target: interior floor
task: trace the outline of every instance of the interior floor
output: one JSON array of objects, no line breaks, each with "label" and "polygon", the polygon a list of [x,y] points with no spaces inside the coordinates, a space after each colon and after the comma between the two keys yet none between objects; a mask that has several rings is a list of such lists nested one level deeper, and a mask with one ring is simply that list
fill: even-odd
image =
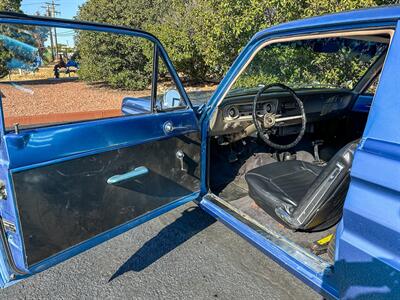
[{"label": "interior floor", "polygon": [[222,144],[216,139],[211,142],[210,163],[210,168],[212,176],[210,176],[210,183],[211,191],[223,200],[228,202],[237,209],[251,218],[292,241],[302,247],[318,255],[327,262],[332,262],[332,258],[324,251],[317,253],[312,248],[315,242],[335,232],[336,225],[326,230],[315,232],[304,232],[294,231],[282,225],[274,219],[255,203],[253,199],[249,196],[249,189],[245,179],[245,174],[249,171],[257,167],[280,161],[295,159],[312,163],[321,164],[328,162],[343,145],[354,136],[348,137],[343,140],[332,140],[325,142],[318,148],[319,162],[315,161],[315,153],[313,143],[315,136],[311,135],[305,135],[301,142],[295,147],[289,151],[285,152],[278,152],[270,148],[257,138],[250,137],[232,144]]},{"label": "interior floor", "polygon": [[[283,226],[270,216],[251,199],[248,194],[248,187],[245,179],[245,175],[248,171],[257,167],[278,161],[278,159],[282,159],[282,155],[272,152],[267,152],[266,146],[255,139],[248,139],[246,144],[238,143],[235,145],[220,147],[218,151],[213,152],[212,156],[215,163],[211,168],[218,171],[213,172],[212,189],[213,193],[253,219],[276,232],[289,239],[300,246],[311,251],[314,242],[321,239],[334,232],[336,226],[324,231],[316,232],[296,232]],[[311,142],[305,140],[292,151],[293,158],[310,162],[314,162],[314,158],[311,152],[313,147],[306,147]],[[321,159],[328,160],[335,152],[336,147],[330,146],[321,151]],[[319,256],[327,261],[331,260],[325,252]]]}]

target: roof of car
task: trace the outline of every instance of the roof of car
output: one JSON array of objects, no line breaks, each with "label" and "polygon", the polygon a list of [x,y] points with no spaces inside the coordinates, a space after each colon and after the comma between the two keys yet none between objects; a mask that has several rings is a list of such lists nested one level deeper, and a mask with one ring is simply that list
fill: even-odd
[{"label": "roof of car", "polygon": [[298,20],[280,24],[263,30],[254,35],[253,39],[257,39],[263,36],[275,33],[290,31],[295,29],[297,30],[302,29],[324,27],[331,25],[365,23],[371,22],[375,23],[388,22],[394,22],[400,19],[400,5],[394,5],[392,6],[384,6],[348,11],[301,19]]}]

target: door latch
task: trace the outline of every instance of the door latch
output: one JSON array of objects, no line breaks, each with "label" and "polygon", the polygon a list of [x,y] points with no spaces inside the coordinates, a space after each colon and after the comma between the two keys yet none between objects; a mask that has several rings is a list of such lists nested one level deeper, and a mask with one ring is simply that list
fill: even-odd
[{"label": "door latch", "polygon": [[4,219],[2,219],[3,225],[5,230],[11,232],[15,233],[16,232],[16,228],[15,224],[11,222]]},{"label": "door latch", "polygon": [[3,180],[0,180],[0,200],[6,200],[7,198],[6,184],[5,183]]},{"label": "door latch", "polygon": [[185,155],[183,151],[182,150],[178,150],[176,153],[176,157],[179,159],[181,168],[181,171],[186,171],[186,169],[184,167],[184,159]]}]

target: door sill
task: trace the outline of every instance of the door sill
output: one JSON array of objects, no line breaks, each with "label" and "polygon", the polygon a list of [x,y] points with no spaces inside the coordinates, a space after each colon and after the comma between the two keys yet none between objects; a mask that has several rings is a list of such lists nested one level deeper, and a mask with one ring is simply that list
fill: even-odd
[{"label": "door sill", "polygon": [[337,298],[338,293],[332,284],[332,265],[319,257],[308,251],[276,232],[264,226],[246,214],[242,212],[214,194],[210,193],[203,197],[199,204],[202,208],[219,220],[231,229],[250,242],[260,250],[315,290],[320,293],[330,298]]}]

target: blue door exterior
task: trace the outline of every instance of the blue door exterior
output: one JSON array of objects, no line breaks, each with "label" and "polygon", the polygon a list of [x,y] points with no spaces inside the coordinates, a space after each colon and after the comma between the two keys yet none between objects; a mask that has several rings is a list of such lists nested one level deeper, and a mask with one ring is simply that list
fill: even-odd
[{"label": "blue door exterior", "polygon": [[367,125],[363,137],[363,141],[356,153],[351,174],[352,180],[345,204],[343,217],[337,235],[337,249],[335,261],[335,268],[338,291],[341,297],[351,299],[359,297],[396,298],[400,296],[400,181],[400,129],[396,121],[400,112],[398,86],[395,79],[400,75],[400,30],[398,22],[396,29],[381,77],[377,92],[370,111]]}]

